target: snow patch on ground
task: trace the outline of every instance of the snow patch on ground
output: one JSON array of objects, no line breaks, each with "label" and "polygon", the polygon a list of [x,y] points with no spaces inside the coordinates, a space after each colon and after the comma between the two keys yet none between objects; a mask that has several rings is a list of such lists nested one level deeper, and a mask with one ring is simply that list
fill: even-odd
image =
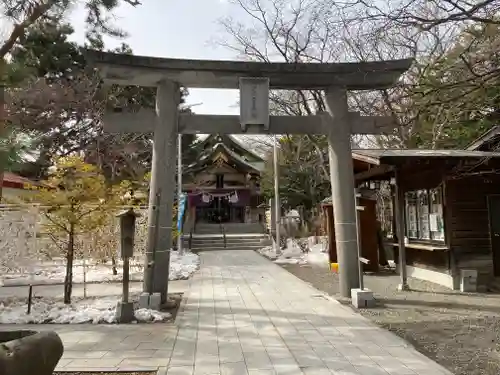
[{"label": "snow patch on ground", "polygon": [[[0,303],[0,324],[82,324],[86,323],[99,324],[108,324],[117,323],[115,314],[117,303],[121,300],[116,297],[101,297],[97,298],[75,300],[72,304],[66,305],[61,301],[46,299],[34,300],[32,306],[30,314],[27,314],[27,305],[26,300],[11,300],[4,303]],[[136,309],[135,314],[136,322],[159,322],[171,319],[172,315],[167,312],[162,312],[146,309]]]},{"label": "snow patch on ground", "polygon": [[200,261],[199,255],[189,252],[187,252],[181,255],[177,251],[171,252],[170,263],[170,269],[169,280],[185,280],[189,278],[199,267]]},{"label": "snow patch on ground", "polygon": [[143,308],[137,310],[136,309],[134,314],[137,321],[142,322],[161,322],[169,319],[172,317],[170,313],[164,312]]},{"label": "snow patch on ground", "polygon": [[298,247],[292,245],[282,251],[281,255],[277,258],[274,262],[278,264],[306,264],[307,262],[306,258],[306,254]]},{"label": "snow patch on ground", "polygon": [[[6,273],[0,277],[0,286],[19,286],[33,284],[63,284],[66,272],[64,259],[53,259],[55,260],[39,262],[31,267],[24,268],[24,272],[12,272]],[[111,262],[101,263],[91,260],[87,261],[85,267],[82,260],[75,260],[73,271],[73,283],[84,283],[84,268],[86,272],[85,279],[87,283],[95,283],[121,281],[123,276],[122,271],[121,260],[117,265],[117,275],[113,275]],[[181,255],[172,250],[171,254],[169,280],[184,280],[189,278],[199,267],[199,255],[187,252]],[[143,263],[142,259],[132,258],[130,263],[130,281],[143,281]]]},{"label": "snow patch on ground", "polygon": [[[313,264],[328,267],[329,265],[328,248],[326,242],[326,238],[322,237],[313,237],[302,238],[297,240],[287,240],[287,248],[283,250],[280,255],[277,255],[273,246],[268,246],[257,250],[260,254],[268,258],[278,264]],[[307,249],[305,252],[298,246],[299,242],[303,243],[307,243]]]},{"label": "snow patch on ground", "polygon": [[257,250],[257,252],[266,257],[272,260],[276,260],[278,257],[275,251],[273,246],[267,246]]}]

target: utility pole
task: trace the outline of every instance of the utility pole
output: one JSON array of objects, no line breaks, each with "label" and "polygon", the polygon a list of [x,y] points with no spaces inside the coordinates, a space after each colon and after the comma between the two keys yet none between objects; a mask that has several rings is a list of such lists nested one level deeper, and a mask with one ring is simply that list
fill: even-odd
[{"label": "utility pole", "polygon": [[178,206],[177,210],[178,216],[178,220],[181,224],[180,229],[181,229],[178,234],[177,243],[177,248],[180,255],[182,252],[182,230],[181,215],[182,217],[180,203],[181,203],[182,189],[182,135],[180,132],[178,135],[178,187],[177,198]]},{"label": "utility pole", "polygon": [[278,139],[277,135],[274,135],[273,150],[274,177],[275,199],[275,219],[276,221],[275,225],[276,241],[275,246],[276,246],[275,250],[277,255],[281,254],[280,239],[280,229],[281,217],[279,189],[279,174],[278,151],[278,146],[277,148]]}]

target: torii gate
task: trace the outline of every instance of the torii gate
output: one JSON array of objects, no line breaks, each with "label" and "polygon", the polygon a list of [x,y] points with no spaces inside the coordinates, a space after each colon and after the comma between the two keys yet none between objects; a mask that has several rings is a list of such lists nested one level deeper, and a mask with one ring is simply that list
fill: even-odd
[{"label": "torii gate", "polygon": [[[331,180],[334,211],[336,246],[338,254],[340,285],[340,294],[350,298],[351,290],[359,287],[358,275],[359,265],[357,250],[356,212],[351,145],[351,134],[379,134],[395,127],[391,118],[377,117],[366,117],[348,111],[347,90],[374,90],[392,87],[412,63],[412,59],[356,63],[273,63],[172,59],[117,54],[91,50],[87,50],[86,55],[90,62],[99,69],[104,82],[112,84],[157,87],[156,112],[143,109],[135,113],[126,112],[106,113],[103,120],[105,129],[110,132],[154,132],[153,158],[149,200],[148,239],[145,264],[144,291],[150,295],[159,293],[164,302],[168,289],[169,251],[172,245],[172,212],[175,189],[176,151],[177,134],[217,133],[232,134],[324,134],[328,135]],[[241,101],[240,116],[226,115],[199,115],[179,114],[180,86],[188,88],[213,88],[240,89]],[[269,89],[300,90],[325,89],[328,112],[312,116],[269,116]],[[155,228],[155,207],[158,207],[158,228]]]}]

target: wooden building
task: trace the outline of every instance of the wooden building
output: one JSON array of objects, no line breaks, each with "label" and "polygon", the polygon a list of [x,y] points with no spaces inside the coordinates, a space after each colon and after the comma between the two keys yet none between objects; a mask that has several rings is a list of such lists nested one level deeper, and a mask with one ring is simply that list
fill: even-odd
[{"label": "wooden building", "polygon": [[[379,250],[378,232],[379,226],[377,222],[376,205],[376,200],[369,196],[361,196],[358,200],[358,206],[364,209],[359,211],[359,238],[361,249],[361,256],[370,262],[367,264],[363,264],[363,271],[378,272],[380,263],[384,264],[386,261],[383,252],[381,257],[379,257]],[[338,262],[337,255],[335,237],[334,223],[332,199],[327,197],[321,204],[323,212],[324,226],[326,229],[328,240],[330,264]]]},{"label": "wooden building", "polygon": [[262,203],[260,187],[260,174],[264,167],[264,160],[239,142],[233,136],[215,134],[207,137],[199,146],[201,152],[197,157],[197,161],[185,168],[183,175],[183,190],[188,196],[188,210],[187,221],[190,227],[196,223],[214,224],[225,223],[240,223],[255,224],[264,222],[265,209],[258,206]]},{"label": "wooden building", "polygon": [[497,125],[492,127],[485,132],[470,144],[468,146],[466,149],[472,151],[499,151],[500,143],[500,126]]},{"label": "wooden building", "polygon": [[41,183],[34,181],[11,172],[4,172],[3,176],[2,187],[2,198],[8,203],[16,203],[25,202],[26,199],[32,196],[38,192],[31,187],[36,187],[41,186]]},{"label": "wooden building", "polygon": [[406,255],[406,268],[408,276],[433,282],[458,290],[464,270],[477,271],[477,284],[479,290],[484,290],[494,277],[500,277],[500,153],[468,150],[354,150],[353,154],[355,178],[357,186],[363,186],[372,181],[390,181],[393,193],[393,211],[395,215],[395,235],[391,244],[394,248],[395,258],[398,263],[399,247],[403,248]]}]

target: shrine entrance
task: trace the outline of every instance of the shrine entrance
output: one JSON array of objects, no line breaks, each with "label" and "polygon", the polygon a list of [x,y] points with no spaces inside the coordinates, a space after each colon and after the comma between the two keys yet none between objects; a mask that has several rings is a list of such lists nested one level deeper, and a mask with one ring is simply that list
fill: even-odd
[{"label": "shrine entrance", "polygon": [[208,204],[202,205],[196,207],[196,212],[195,223],[244,223],[244,219],[245,207],[237,206],[237,193],[232,194],[219,194],[221,195],[206,194],[202,199],[208,200]]},{"label": "shrine entrance", "polygon": [[[325,134],[330,142],[328,146],[336,245],[339,265],[339,292],[344,297],[350,297],[352,289],[359,288],[359,264],[357,240],[357,220],[351,147],[351,135],[356,134],[370,134],[391,133],[397,125],[390,117],[362,116],[358,113],[349,111],[347,95],[349,90],[375,90],[388,88],[396,84],[400,77],[412,64],[412,59],[355,63],[276,63],[170,59],[127,55],[91,50],[86,50],[86,58],[99,69],[102,79],[108,84],[131,85],[157,87],[156,111],[145,109],[138,111],[123,108],[111,113],[105,113],[103,120],[104,129],[109,132],[154,132],[152,169],[150,187],[148,222],[148,240],[145,263],[144,292],[150,295],[157,293],[165,300],[168,289],[170,250],[172,246],[172,218],[175,189],[176,153],[177,133],[196,134]],[[240,116],[223,115],[196,115],[179,113],[180,86],[190,88],[240,89]],[[269,112],[269,89],[274,90],[323,90],[328,113],[322,111],[306,116],[271,116]]]}]

